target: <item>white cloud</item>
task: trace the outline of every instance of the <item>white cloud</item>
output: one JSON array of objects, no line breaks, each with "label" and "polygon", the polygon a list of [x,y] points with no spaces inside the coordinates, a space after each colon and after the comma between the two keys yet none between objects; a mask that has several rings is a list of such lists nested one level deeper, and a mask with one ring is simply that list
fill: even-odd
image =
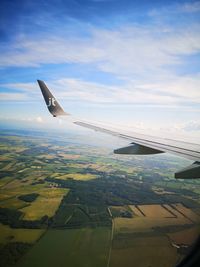
[{"label": "white cloud", "polygon": [[200,3],[199,1],[195,1],[197,2],[187,3],[187,2],[179,6],[179,11],[182,12],[189,13],[193,13],[200,12]]},{"label": "white cloud", "polygon": [[189,55],[194,54],[200,51],[200,34],[199,25],[182,29],[175,30],[172,28],[165,29],[154,26],[139,26],[132,25],[122,27],[115,30],[105,30],[93,29],[90,33],[90,37],[75,38],[67,36],[65,37],[58,37],[44,36],[43,38],[35,36],[33,39],[27,39],[25,36],[19,37],[11,47],[2,53],[0,65],[3,67],[8,66],[38,66],[41,64],[53,63],[57,64],[62,63],[95,63],[95,66],[101,70],[114,73],[118,75],[131,75],[138,74],[147,75],[149,71],[164,71],[163,67],[170,65],[182,64],[181,55]]},{"label": "white cloud", "polygon": [[7,83],[3,84],[5,83],[0,84],[0,88],[5,89],[12,89],[24,92],[30,92],[28,93],[32,92],[33,94],[34,90],[36,93],[36,82],[34,83]]},{"label": "white cloud", "polygon": [[91,40],[77,39],[64,38],[47,36],[43,38],[39,36],[32,39],[27,39],[24,35],[23,37],[19,37],[11,47],[1,55],[1,59],[0,66],[30,66],[37,67],[41,64],[54,63],[68,63],[72,62],[76,63],[80,62],[83,63],[87,63],[94,62],[102,58],[103,50],[92,46]]},{"label": "white cloud", "polygon": [[17,89],[21,91],[34,91],[36,87],[36,82],[35,84],[31,83],[8,83],[4,84],[0,84],[1,89],[2,88],[6,88]]},{"label": "white cloud", "polygon": [[99,83],[80,81],[82,80],[70,79],[61,79],[49,84],[50,88],[54,88],[59,99],[66,100],[81,101],[95,103],[114,103],[119,104],[128,103],[132,104],[133,103],[140,103],[173,104],[176,102],[174,98],[170,96],[163,96],[150,90],[140,90],[140,88],[135,86],[132,84],[127,83],[121,86],[112,86],[97,84]]},{"label": "white cloud", "polygon": [[125,80],[123,85],[118,86],[104,85],[92,82],[88,82],[76,79],[69,79],[63,78],[49,84],[50,88],[53,88],[57,93],[58,97],[64,100],[77,100],[96,103],[116,103],[120,104],[127,103],[139,103],[167,105],[176,105],[190,102],[195,103],[200,103],[200,74],[196,74],[198,75],[194,75],[183,77],[174,77],[170,79],[162,78],[164,79],[156,82],[156,77],[154,83],[150,83],[147,81],[133,81]]},{"label": "white cloud", "polygon": [[[39,94],[39,90],[38,90],[36,82],[34,83],[14,83],[0,84],[0,87],[3,92],[0,93],[0,101],[21,101],[34,100],[34,97],[36,100],[36,96],[35,95]],[[10,92],[6,92],[7,90],[8,88]]]},{"label": "white cloud", "polygon": [[155,79],[154,83],[149,83],[147,82],[143,84],[138,85],[139,88],[146,90],[152,90],[156,95],[156,91],[159,95],[160,94],[164,93],[166,95],[170,95],[178,100],[178,101],[183,102],[187,102],[192,101],[197,103],[200,102],[200,73],[197,73],[197,74],[181,76],[176,76],[174,75],[167,77],[162,78],[162,80],[158,81]]},{"label": "white cloud", "polygon": [[153,17],[159,17],[162,18],[171,16],[169,15],[176,16],[192,14],[195,15],[197,12],[197,15],[200,11],[200,3],[199,1],[195,1],[191,2],[184,1],[183,3],[179,3],[175,2],[170,5],[167,5],[161,8],[153,8],[153,9],[149,11],[149,15]]},{"label": "white cloud", "polygon": [[186,131],[193,131],[197,132],[196,131],[200,132],[200,121],[190,121],[182,125],[182,129],[184,129]]},{"label": "white cloud", "polygon": [[15,93],[11,92],[13,93],[0,93],[0,101],[22,101],[27,100],[27,98],[26,94],[20,93]]},{"label": "white cloud", "polygon": [[[59,100],[76,101],[95,103],[101,103],[108,104],[112,103],[117,104],[151,104],[173,106],[190,103],[188,104],[194,103],[198,104],[200,101],[200,94],[199,90],[200,86],[200,74],[196,75],[183,77],[174,77],[170,79],[165,79],[157,81],[155,79],[154,83],[149,83],[145,80],[139,81],[124,80],[123,85],[103,85],[98,83],[85,81],[84,80],[69,78],[64,78],[53,81],[46,81],[47,85],[54,93]],[[42,97],[36,82],[32,84],[17,84],[19,83],[5,84],[1,87],[13,89],[13,93],[1,93],[2,95],[1,100],[32,100],[34,101]],[[20,93],[15,93],[14,90],[21,91]]]},{"label": "white cloud", "polygon": [[[10,51],[10,55],[2,55],[0,64],[10,64],[35,65],[48,62],[59,63],[65,62],[94,63],[96,67],[104,71],[114,73],[116,76],[124,79],[124,86],[107,86],[95,83],[73,79],[61,79],[53,83],[53,88],[59,88],[62,93],[62,97],[69,97],[88,101],[101,102],[160,103],[166,103],[170,104],[184,101],[192,101],[196,102],[200,101],[200,74],[189,75],[182,77],[173,73],[168,65],[181,64],[182,59],[179,55],[188,55],[196,53],[200,50],[200,32],[196,28],[190,31],[184,28],[181,32],[176,32],[170,31],[166,33],[162,33],[162,29],[155,29],[151,27],[137,27],[133,26],[119,29],[118,31],[98,30],[93,31],[91,38],[84,40],[67,40],[55,38],[28,41],[23,40],[15,46],[22,46],[22,53]],[[2,84],[1,87],[16,89],[34,94],[40,93],[36,88],[36,83],[11,83],[9,84]],[[18,94],[13,95],[3,93],[1,100],[10,98],[24,99],[26,95]],[[63,88],[68,89],[63,92]]]},{"label": "white cloud", "polygon": [[44,123],[44,121],[42,117],[38,116],[36,119],[36,122],[40,123]]}]

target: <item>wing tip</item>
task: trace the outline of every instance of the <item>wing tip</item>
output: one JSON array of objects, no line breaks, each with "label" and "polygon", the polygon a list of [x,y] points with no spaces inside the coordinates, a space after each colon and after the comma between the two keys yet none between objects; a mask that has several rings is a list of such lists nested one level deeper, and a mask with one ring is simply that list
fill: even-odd
[{"label": "wing tip", "polygon": [[70,115],[69,113],[65,112],[56,99],[50,91],[44,81],[37,79],[37,81],[41,90],[43,96],[47,107],[49,111],[53,116],[53,117],[62,116]]}]

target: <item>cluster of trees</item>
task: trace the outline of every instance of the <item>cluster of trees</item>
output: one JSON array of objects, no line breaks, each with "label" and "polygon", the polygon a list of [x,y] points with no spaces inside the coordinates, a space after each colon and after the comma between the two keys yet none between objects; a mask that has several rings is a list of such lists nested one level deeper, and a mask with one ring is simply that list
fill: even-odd
[{"label": "cluster of trees", "polygon": [[103,206],[116,205],[139,204],[161,204],[162,200],[153,192],[150,186],[143,187],[143,185],[137,184],[132,183],[125,178],[121,178],[114,175],[104,176],[103,177],[96,179],[88,181],[66,180],[60,180],[53,178],[46,178],[46,181],[58,183],[59,187],[70,188],[70,192],[64,199],[66,203],[70,204],[82,204],[91,205],[91,203],[96,206],[103,205]]},{"label": "cluster of trees", "polygon": [[10,225],[14,222],[19,220],[22,214],[22,212],[21,211],[5,208],[0,208],[0,222],[4,224]]},{"label": "cluster of trees", "polygon": [[103,206],[90,206],[73,204],[69,205],[66,204],[63,200],[53,219],[52,217],[52,222],[51,227],[60,228],[77,228],[87,226],[93,227],[102,226],[111,226],[112,222],[110,216],[108,212],[107,207]]},{"label": "cluster of trees", "polygon": [[[9,171],[2,171],[1,169],[0,175],[0,179],[8,177],[8,175]],[[6,165],[6,164],[5,163],[5,165]],[[2,166],[2,168],[3,168],[3,167]]]},{"label": "cluster of trees", "polygon": [[4,224],[8,225],[13,228],[20,228],[35,229],[46,228],[52,222],[48,219],[50,218],[46,215],[44,216],[39,220],[32,221],[26,220],[21,219],[21,218],[23,214],[21,211],[17,210],[10,209],[6,208],[0,208],[0,222]]},{"label": "cluster of trees", "polygon": [[35,201],[36,199],[36,198],[40,195],[36,193],[32,193],[30,194],[26,194],[18,196],[18,200],[19,198],[21,200],[29,203]]},{"label": "cluster of trees", "polygon": [[29,250],[32,245],[27,243],[16,242],[12,242],[7,244],[0,249],[0,267],[13,266],[15,265],[22,255],[23,255]]}]

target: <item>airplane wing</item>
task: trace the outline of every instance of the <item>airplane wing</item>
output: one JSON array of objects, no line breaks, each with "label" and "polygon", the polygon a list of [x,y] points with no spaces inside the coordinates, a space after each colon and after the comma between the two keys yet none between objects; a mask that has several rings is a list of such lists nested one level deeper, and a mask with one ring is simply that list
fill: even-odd
[{"label": "airplane wing", "polygon": [[[194,163],[188,167],[181,170],[175,173],[175,178],[190,179],[196,178],[200,178],[200,145],[186,142],[169,139],[155,137],[153,136],[136,133],[134,132],[128,133],[125,131],[116,129],[98,124],[99,123],[92,123],[77,119],[73,118],[72,120],[74,124],[97,131],[119,137],[119,138],[126,139],[130,144],[129,146],[120,148],[113,151],[117,154],[135,154],[145,155],[162,153],[166,152],[189,159],[194,161]],[[48,109],[51,114],[55,117],[60,116],[65,116],[70,115],[64,111],[58,102],[49,90],[45,83],[41,80],[37,80],[39,85]]]}]

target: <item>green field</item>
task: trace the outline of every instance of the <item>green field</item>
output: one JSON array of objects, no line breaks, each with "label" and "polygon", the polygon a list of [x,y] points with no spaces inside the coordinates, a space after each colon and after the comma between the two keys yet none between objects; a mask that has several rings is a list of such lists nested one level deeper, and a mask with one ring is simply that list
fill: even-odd
[{"label": "green field", "polygon": [[62,267],[70,266],[77,267],[99,267],[106,266],[108,258],[108,254],[110,243],[110,229],[105,227],[100,227],[98,228],[86,228],[66,230],[49,230],[40,240],[21,260],[16,267],[45,267],[43,266],[53,267],[57,266]]}]

